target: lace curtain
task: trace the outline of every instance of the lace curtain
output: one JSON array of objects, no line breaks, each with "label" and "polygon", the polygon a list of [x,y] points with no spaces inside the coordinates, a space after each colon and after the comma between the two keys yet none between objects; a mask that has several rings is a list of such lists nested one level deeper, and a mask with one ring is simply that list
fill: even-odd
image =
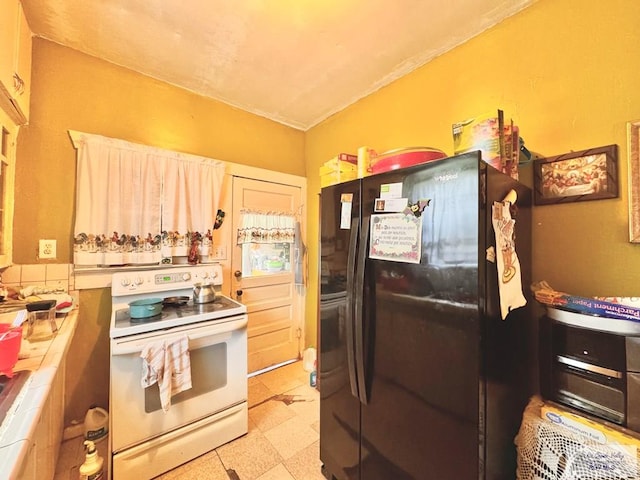
[{"label": "lace curtain", "polygon": [[163,244],[163,257],[180,256],[186,256],[194,241],[199,244],[199,255],[208,255],[212,242],[212,234],[217,212],[219,207],[219,200],[224,174],[224,163],[200,157],[187,157],[179,153],[174,161],[167,161],[164,171],[162,216]]},{"label": "lace curtain", "polygon": [[224,163],[210,159],[146,146],[106,137],[78,132],[70,132],[77,154],[76,219],[74,233],[74,264],[83,266],[96,265],[159,264],[165,258],[173,256],[186,256],[193,242],[197,240],[201,255],[206,255],[210,245],[224,173]]},{"label": "lace curtain", "polygon": [[241,225],[238,230],[237,239],[237,244],[252,243],[293,243],[295,239],[295,216],[287,214],[269,212],[267,213],[244,211],[246,212],[242,212]]}]

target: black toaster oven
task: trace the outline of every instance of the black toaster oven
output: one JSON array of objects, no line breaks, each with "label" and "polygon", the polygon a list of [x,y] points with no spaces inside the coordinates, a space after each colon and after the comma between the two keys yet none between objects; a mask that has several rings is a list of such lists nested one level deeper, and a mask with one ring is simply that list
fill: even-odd
[{"label": "black toaster oven", "polygon": [[540,323],[540,368],[541,394],[546,398],[636,431],[640,431],[640,322],[606,318],[549,308]]}]

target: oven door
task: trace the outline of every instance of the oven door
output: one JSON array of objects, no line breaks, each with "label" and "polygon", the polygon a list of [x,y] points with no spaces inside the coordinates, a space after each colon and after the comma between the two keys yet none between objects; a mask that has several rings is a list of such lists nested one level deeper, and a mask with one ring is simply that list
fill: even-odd
[{"label": "oven door", "polygon": [[[200,420],[247,401],[247,315],[241,315],[222,320],[215,320],[111,340],[110,407],[112,453],[116,453]],[[186,334],[189,340],[192,388],[174,395],[171,399],[171,407],[166,413],[162,410],[157,383],[147,388],[142,387],[143,364],[140,355],[146,343],[177,338]]]}]

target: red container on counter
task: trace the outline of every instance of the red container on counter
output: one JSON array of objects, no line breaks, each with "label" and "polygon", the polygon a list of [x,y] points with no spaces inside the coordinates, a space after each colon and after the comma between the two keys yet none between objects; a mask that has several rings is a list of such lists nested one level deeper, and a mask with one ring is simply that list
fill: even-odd
[{"label": "red container on counter", "polygon": [[17,362],[21,344],[22,336],[22,326],[12,328],[11,324],[4,324],[0,324],[0,347],[0,375],[4,375],[10,378],[13,376],[13,368]]}]

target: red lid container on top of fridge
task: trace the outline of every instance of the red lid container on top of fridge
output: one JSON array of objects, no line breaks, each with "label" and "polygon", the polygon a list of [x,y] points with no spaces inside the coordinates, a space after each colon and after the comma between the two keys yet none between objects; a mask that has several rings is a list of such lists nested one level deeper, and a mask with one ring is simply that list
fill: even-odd
[{"label": "red lid container on top of fridge", "polygon": [[429,147],[412,147],[408,148],[403,148],[389,151],[381,154],[372,159],[370,169],[373,174],[381,173],[401,168],[412,166],[447,157],[447,154],[441,150]]}]

